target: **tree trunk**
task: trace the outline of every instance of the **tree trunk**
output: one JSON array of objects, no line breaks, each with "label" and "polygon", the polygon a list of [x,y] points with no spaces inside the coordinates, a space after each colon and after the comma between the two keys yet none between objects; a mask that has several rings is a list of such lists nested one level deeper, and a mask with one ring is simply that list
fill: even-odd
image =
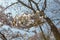
[{"label": "tree trunk", "polygon": [[[47,22],[51,28],[52,33],[53,31],[54,37],[57,39],[55,40],[60,40],[60,34],[58,30],[54,24],[51,20],[51,19],[47,17],[45,18],[44,18]],[[42,16],[44,16],[45,15],[44,11],[41,11]]]},{"label": "tree trunk", "polygon": [[58,30],[51,20],[47,17],[48,18],[45,18],[48,23],[50,25],[51,29],[52,33],[53,31],[54,37],[57,39],[55,40],[60,40],[60,34]]}]

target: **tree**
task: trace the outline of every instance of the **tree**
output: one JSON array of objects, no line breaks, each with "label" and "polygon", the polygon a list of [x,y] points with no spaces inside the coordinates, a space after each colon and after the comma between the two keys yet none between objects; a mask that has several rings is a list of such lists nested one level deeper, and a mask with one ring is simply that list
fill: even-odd
[{"label": "tree", "polygon": [[[60,35],[60,34],[57,29],[53,22],[52,22],[50,18],[46,17],[47,18],[44,17],[44,18],[50,26],[51,27],[51,31],[52,31],[56,39],[56,40],[60,40],[60,37],[59,39]],[[46,16],[45,15],[44,11],[46,8],[46,0],[45,0],[43,10],[40,11],[40,10],[37,3],[35,1],[31,0],[30,2],[33,2],[36,6],[37,10],[39,11],[41,16]],[[33,8],[31,3],[30,3],[31,7],[23,3],[22,1],[18,0],[18,2],[29,8],[34,11],[35,14],[36,12]]]},{"label": "tree", "polygon": [[[40,16],[44,16],[43,17],[49,25],[51,27],[51,31],[52,31],[56,39],[57,40],[59,40],[60,39],[59,36],[60,38],[60,33],[58,31],[56,27],[49,17],[47,17],[44,11],[45,11],[46,7],[47,3],[46,5],[47,0],[44,0],[44,4],[42,8],[42,9],[41,11],[38,5],[40,3],[37,3],[33,0],[28,0],[28,1],[30,5],[30,6],[24,3],[23,1],[19,0],[17,1],[19,2],[14,3],[11,5],[5,8],[3,11],[9,7],[15,4],[20,3],[24,6],[30,9],[34,12],[35,15],[38,14],[38,13],[36,13],[38,9],[39,14],[38,18],[37,16],[36,19],[39,19]],[[32,3],[35,4],[37,10],[34,9],[32,5]],[[39,23],[39,20],[36,21],[35,19],[36,22],[35,25],[36,23],[40,25],[40,24],[43,22]],[[40,1],[39,0],[39,2],[40,2]],[[30,25],[30,27],[31,27],[31,26]]]}]

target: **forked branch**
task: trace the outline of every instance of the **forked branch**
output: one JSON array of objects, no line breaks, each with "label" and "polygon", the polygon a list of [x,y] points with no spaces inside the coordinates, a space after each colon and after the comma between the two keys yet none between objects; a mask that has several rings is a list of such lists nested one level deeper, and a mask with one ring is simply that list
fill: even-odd
[{"label": "forked branch", "polygon": [[18,2],[30,9],[34,11],[32,12],[36,12],[35,9],[34,9],[31,7],[22,2],[23,1],[18,0]]}]

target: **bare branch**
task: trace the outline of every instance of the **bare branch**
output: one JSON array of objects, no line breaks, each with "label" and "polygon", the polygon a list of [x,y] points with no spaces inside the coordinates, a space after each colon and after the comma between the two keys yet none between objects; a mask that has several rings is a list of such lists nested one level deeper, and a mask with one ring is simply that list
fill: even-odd
[{"label": "bare branch", "polygon": [[7,40],[5,36],[3,36],[5,35],[0,32],[1,36],[2,34],[2,39],[5,40]]},{"label": "bare branch", "polygon": [[30,8],[31,7],[34,9],[31,2],[33,0],[28,0],[30,4]]},{"label": "bare branch", "polygon": [[13,3],[5,8],[5,9],[4,8],[1,12],[5,11],[5,10],[15,4],[19,3],[18,2],[14,2],[16,3]]},{"label": "bare branch", "polygon": [[41,0],[39,0],[37,4],[39,4]]},{"label": "bare branch", "polygon": [[31,7],[32,7],[31,0],[28,0]]},{"label": "bare branch", "polygon": [[33,10],[34,14],[36,12],[35,9],[34,9],[31,7],[22,2],[23,1],[18,0],[18,2],[30,9]]},{"label": "bare branch", "polygon": [[38,6],[38,2],[37,4],[35,1],[32,1],[35,5],[37,8],[37,10],[41,11],[40,10]]},{"label": "bare branch", "polygon": [[46,4],[46,0],[45,0],[43,6],[42,10],[45,10],[47,5]]},{"label": "bare branch", "polygon": [[47,40],[45,36],[41,26],[39,24],[40,29],[42,33],[43,38],[45,39],[43,40]]}]

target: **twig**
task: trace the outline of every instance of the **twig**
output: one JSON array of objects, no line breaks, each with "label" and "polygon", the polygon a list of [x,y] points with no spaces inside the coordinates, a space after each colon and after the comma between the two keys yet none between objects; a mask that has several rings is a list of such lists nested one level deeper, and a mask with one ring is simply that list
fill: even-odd
[{"label": "twig", "polygon": [[34,1],[32,1],[35,5],[38,11],[39,10],[40,12],[39,6],[38,8],[38,3],[37,3]]},{"label": "twig", "polygon": [[32,7],[31,0],[28,0],[31,7]]},{"label": "twig", "polygon": [[16,3],[13,3],[2,10],[1,12],[5,11],[5,10],[13,5],[18,3],[19,2],[14,2]]},{"label": "twig", "polygon": [[45,0],[43,5],[42,10],[45,10],[47,5],[46,4],[46,0]]},{"label": "twig", "polygon": [[0,32],[1,36],[2,34],[2,39],[5,40],[7,40],[5,36],[3,36],[5,35]]}]

